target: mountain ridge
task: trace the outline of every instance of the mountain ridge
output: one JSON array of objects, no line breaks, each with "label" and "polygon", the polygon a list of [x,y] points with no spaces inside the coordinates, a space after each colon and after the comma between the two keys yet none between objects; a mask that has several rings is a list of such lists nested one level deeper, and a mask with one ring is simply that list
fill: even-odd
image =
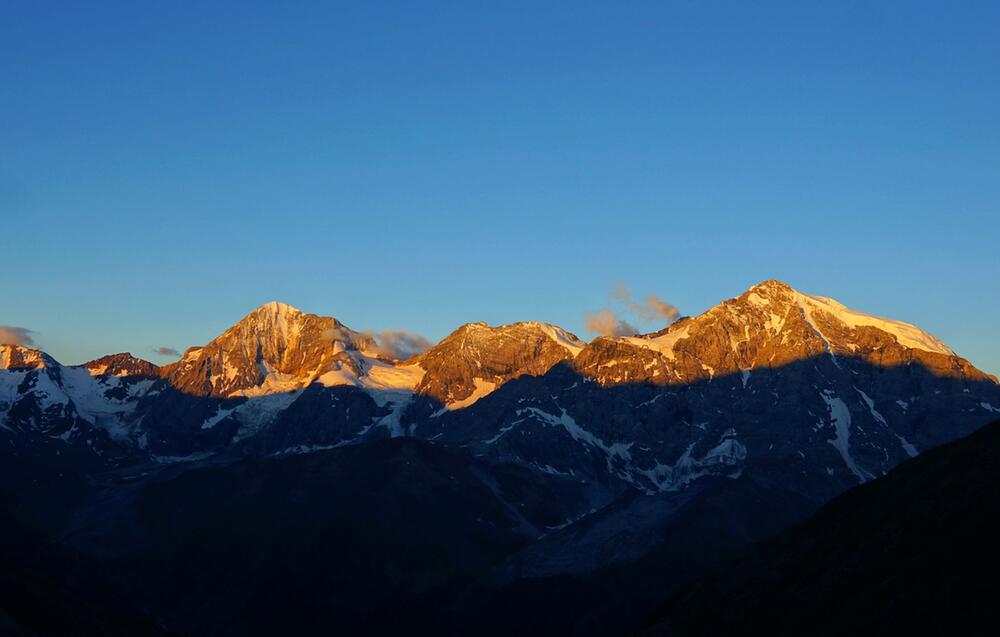
[{"label": "mountain ridge", "polygon": [[[482,322],[465,324],[422,353],[400,361],[380,355],[374,336],[351,329],[335,318],[306,313],[276,300],[254,309],[207,344],[188,348],[180,360],[161,368],[125,353],[98,358],[81,366],[62,366],[41,350],[4,345],[0,357],[3,369],[44,369],[61,400],[84,420],[144,453],[157,448],[156,456],[171,457],[209,452],[278,425],[281,413],[294,403],[320,402],[308,411],[316,421],[311,434],[338,445],[382,435],[444,435],[445,412],[462,412],[494,394],[515,379],[548,376],[557,366],[566,365],[585,382],[608,388],[619,386],[686,387],[702,383],[738,384],[730,391],[753,394],[776,380],[761,381],[769,371],[806,361],[816,366],[810,392],[823,398],[806,412],[827,411],[829,420],[846,429],[838,434],[835,445],[849,445],[850,416],[858,404],[876,424],[907,415],[915,389],[906,389],[905,373],[888,390],[850,390],[817,389],[826,376],[856,377],[854,385],[887,381],[893,374],[856,370],[856,363],[887,371],[917,366],[938,377],[997,386],[996,378],[981,372],[934,337],[912,325],[851,310],[829,299],[800,293],[783,282],[768,279],[698,315],[686,317],[652,333],[628,337],[598,337],[587,343],[558,326],[533,321],[491,326]],[[337,439],[329,440],[320,423],[332,413],[321,396],[337,387],[353,387],[367,394]],[[564,422],[558,407],[531,412],[546,422]],[[995,401],[991,398],[965,408],[993,413]],[[913,432],[897,432],[905,450],[912,449]],[[742,444],[718,431],[716,443]],[[857,466],[851,470],[863,478],[867,471]],[[94,380],[78,376],[77,369],[85,370]],[[5,391],[14,398],[16,386]],[[514,412],[504,418],[519,420]]]},{"label": "mountain ridge", "polygon": [[[172,528],[194,528],[176,494],[163,499],[166,518],[144,519],[145,493],[160,482],[218,467],[221,476],[240,476],[234,489],[254,488],[253,475],[282,475],[282,467],[323,465],[330,458],[363,457],[407,448],[428,450],[428,468],[466,494],[492,492],[517,541],[496,548],[496,563],[478,562],[476,579],[519,590],[519,579],[576,578],[654,553],[665,565],[688,564],[697,571],[713,561],[679,555],[671,546],[702,546],[727,555],[776,527],[800,520],[840,493],[887,473],[900,462],[973,431],[1000,413],[1000,384],[915,327],[866,315],[769,281],[652,334],[582,340],[556,326],[531,321],[506,325],[466,324],[421,354],[400,361],[381,355],[375,336],[352,330],[335,318],[308,314],[276,301],[257,308],[205,345],[188,349],[182,359],[152,375],[139,359],[120,353],[81,366],[63,366],[40,351],[6,345],[0,352],[0,464],[31,491],[11,494],[15,510],[39,506],[52,531],[82,552],[109,555],[125,577],[144,581],[131,552],[145,553],[150,568],[164,567],[147,537],[174,549]],[[249,498],[241,515],[263,515],[280,531],[283,509]],[[78,475],[81,493],[72,499],[55,498],[62,475]],[[663,593],[692,573],[673,573],[660,584]],[[388,525],[389,536],[407,545],[407,530]],[[222,572],[214,580],[242,603]],[[449,471],[456,463],[474,467],[473,475]],[[135,602],[144,608],[155,598],[139,595]],[[389,490],[410,488],[404,477]],[[566,605],[567,621],[579,610]]]},{"label": "mountain ridge", "polygon": [[[880,366],[918,361],[942,373],[985,376],[999,383],[995,376],[980,372],[937,338],[911,324],[854,311],[829,298],[801,293],[782,281],[771,279],[748,288],[742,295],[723,301],[698,316],[683,318],[658,331],[627,337],[599,337],[588,343],[556,325],[529,321],[493,326],[481,322],[465,323],[426,351],[404,360],[391,360],[376,354],[372,336],[349,329],[335,318],[304,313],[284,303],[274,301],[261,305],[205,346],[188,348],[181,360],[163,367],[165,375],[179,388],[221,396],[249,390],[267,393],[264,373],[249,363],[268,365],[268,374],[293,376],[292,383],[275,381],[273,391],[283,391],[310,383],[326,372],[345,372],[328,376],[325,384],[366,384],[365,376],[375,360],[413,373],[382,385],[431,395],[446,403],[479,399],[516,375],[542,373],[561,360],[571,360],[585,374],[602,383],[633,382],[687,382],[726,373],[746,373],[761,365],[768,366],[816,356],[862,356]],[[268,333],[268,326],[277,326],[282,335],[292,326],[313,321],[325,326],[307,345],[315,350],[334,349],[319,358],[305,355],[297,368],[289,369],[281,345],[266,350],[264,360],[243,360],[236,371],[226,366],[225,353],[240,349],[239,339],[232,338],[233,331],[243,331],[243,336]],[[492,362],[472,361],[466,349],[487,345],[492,337],[494,347],[511,349],[502,341],[513,335],[533,339],[531,347],[551,341],[550,352],[518,355],[519,361],[500,361],[500,370],[490,369]],[[205,348],[223,356],[206,370],[194,360],[206,357]],[[749,328],[757,335],[783,336],[781,343],[751,342]],[[455,370],[444,358],[464,359],[466,370]],[[270,322],[252,320],[260,315],[278,317]],[[638,359],[620,366],[617,362],[622,356]],[[469,338],[482,330],[489,338]],[[537,339],[538,334],[547,335],[548,341]],[[426,375],[428,365],[434,368],[430,377]],[[185,364],[194,367],[185,373]]]},{"label": "mountain ridge", "polygon": [[[936,337],[910,324],[854,311],[829,298],[801,293],[782,281],[770,278],[694,317],[684,317],[657,331],[631,336],[599,336],[588,343],[556,325],[531,321],[492,326],[482,322],[465,323],[425,351],[402,361],[379,355],[372,335],[350,329],[336,318],[307,313],[275,300],[258,306],[205,345],[188,347],[179,360],[161,367],[127,353],[107,355],[82,364],[94,374],[163,376],[173,387],[192,394],[224,397],[296,390],[332,371],[324,384],[366,384],[365,374],[379,362],[394,368],[432,367],[443,376],[454,376],[442,358],[464,358],[468,368],[462,378],[407,378],[381,383],[386,386],[427,393],[447,403],[465,401],[475,392],[480,397],[521,373],[542,373],[561,360],[571,360],[584,374],[603,384],[622,382],[687,382],[726,373],[747,373],[758,367],[818,356],[863,356],[875,364],[892,365],[916,360],[942,373],[979,374],[1000,383],[996,377],[979,371]],[[519,338],[537,349],[543,342],[552,351],[520,355],[516,361],[487,362],[473,360],[468,348],[488,346],[511,349],[504,341]],[[17,346],[19,354],[0,354],[5,357],[30,356],[38,365],[40,349]],[[623,356],[637,359],[643,365],[618,364]],[[750,329],[766,338],[751,343]],[[783,336],[778,348],[766,336]],[[488,334],[487,338],[469,338],[478,331]]]}]

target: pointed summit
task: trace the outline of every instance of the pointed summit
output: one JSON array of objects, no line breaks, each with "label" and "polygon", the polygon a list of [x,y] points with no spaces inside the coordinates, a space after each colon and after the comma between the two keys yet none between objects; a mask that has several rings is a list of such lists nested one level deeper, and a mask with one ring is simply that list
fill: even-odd
[{"label": "pointed summit", "polygon": [[302,313],[301,311],[288,304],[278,301],[273,300],[260,305],[255,311],[267,310],[273,312],[285,313],[289,312]]},{"label": "pointed summit", "polygon": [[256,308],[219,336],[203,347],[190,348],[179,361],[162,368],[170,384],[186,393],[224,397],[250,392],[290,391],[303,387],[323,373],[348,367],[355,376],[363,373],[355,352],[372,346],[372,338],[348,328],[334,318],[305,313],[287,304],[273,301]]},{"label": "pointed summit", "polygon": [[277,301],[269,301],[251,311],[247,316],[258,316],[267,315],[275,317],[286,317],[304,315],[302,311],[288,304]]},{"label": "pointed summit", "polygon": [[747,292],[762,291],[796,292],[789,284],[777,279],[768,279],[757,284],[748,289]]},{"label": "pointed summit", "polygon": [[307,314],[290,305],[276,301],[270,301],[259,306],[240,319],[233,327],[245,325],[267,328],[277,325],[299,322],[308,316],[316,316]]}]

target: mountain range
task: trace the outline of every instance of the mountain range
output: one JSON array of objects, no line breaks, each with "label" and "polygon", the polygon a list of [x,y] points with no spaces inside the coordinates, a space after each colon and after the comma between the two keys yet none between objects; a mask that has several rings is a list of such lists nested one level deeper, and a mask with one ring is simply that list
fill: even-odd
[{"label": "mountain range", "polygon": [[68,367],[39,350],[0,344],[0,462],[4,504],[23,526],[86,560],[98,560],[118,596],[176,634],[267,634],[297,620],[300,631],[394,629],[415,623],[442,632],[552,631],[600,634],[637,626],[666,596],[750,545],[803,520],[839,494],[887,474],[899,463],[975,431],[1000,413],[1000,384],[913,324],[871,316],[771,279],[696,316],[683,318],[654,333],[583,340],[557,326],[536,322],[463,325],[430,349],[403,361],[389,358],[371,335],[278,302],[263,304],[206,345],[188,348],[177,362],[161,367],[123,353]]}]

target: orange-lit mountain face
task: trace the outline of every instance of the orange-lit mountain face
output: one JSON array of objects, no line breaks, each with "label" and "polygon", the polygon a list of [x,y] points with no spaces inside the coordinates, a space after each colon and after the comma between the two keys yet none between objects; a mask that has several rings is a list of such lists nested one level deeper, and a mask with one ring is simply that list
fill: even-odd
[{"label": "orange-lit mountain face", "polygon": [[494,327],[481,323],[465,324],[431,349],[406,361],[391,360],[378,353],[373,337],[346,327],[336,319],[305,313],[276,301],[259,307],[205,346],[190,347],[179,361],[160,368],[122,353],[86,363],[97,375],[162,375],[172,388],[193,395],[221,398],[262,395],[299,390],[314,383],[412,391],[433,397],[449,406],[465,407],[520,375],[540,376],[559,363],[569,363],[582,375],[605,385],[636,383],[685,384],[730,375],[745,377],[757,370],[776,369],[793,362],[823,357],[859,359],[872,365],[884,367],[919,364],[937,375],[983,381],[989,378],[939,340],[914,326],[853,311],[830,299],[803,294],[776,280],[760,284],[696,317],[686,317],[657,332],[629,337],[600,337],[588,344],[555,325],[530,322]]},{"label": "orange-lit mountain face", "polygon": [[604,384],[647,382],[662,384],[683,384],[725,375],[745,376],[756,370],[776,369],[794,362],[827,356],[832,362],[842,358],[855,358],[879,367],[921,364],[936,375],[985,381],[988,376],[957,355],[938,339],[909,324],[867,315],[850,309],[830,299],[802,294],[782,282],[770,280],[753,287],[740,296],[723,302],[698,317],[683,319],[654,334],[632,337],[603,337],[590,344],[575,361],[578,370]]},{"label": "orange-lit mountain face", "polygon": [[340,371],[357,377],[365,374],[363,350],[372,349],[373,343],[371,338],[347,328],[334,318],[306,314],[283,303],[271,302],[256,309],[205,346],[188,348],[180,360],[163,368],[163,376],[172,388],[197,396],[228,397],[247,392],[264,393],[291,391],[302,388],[326,373]]},{"label": "orange-lit mountain face", "polygon": [[15,371],[45,368],[56,364],[52,358],[38,350],[18,345],[0,344],[0,370]]},{"label": "orange-lit mountain face", "polygon": [[172,388],[192,395],[218,397],[255,396],[299,390],[315,382],[325,386],[350,385],[372,389],[401,390],[433,396],[448,405],[465,406],[511,379],[525,374],[542,375],[558,362],[569,361],[585,346],[576,336],[549,324],[525,323],[494,327],[481,323],[465,325],[426,352],[402,362],[382,356],[372,336],[352,330],[333,318],[308,314],[281,303],[271,302],[256,309],[207,345],[189,348],[178,362],[163,367],[162,374]]},{"label": "orange-lit mountain face", "polygon": [[[398,436],[404,414],[426,402],[439,404],[430,413],[465,409],[519,377],[545,377],[557,364],[605,388],[628,385],[678,387],[717,382],[752,388],[763,375],[780,377],[782,369],[816,366],[832,368],[832,374],[868,375],[879,369],[919,368],[931,376],[990,386],[996,381],[959,356],[938,339],[909,324],[859,313],[829,299],[803,294],[776,280],[764,282],[698,316],[681,319],[657,333],[627,337],[601,337],[588,344],[555,325],[531,322],[494,327],[482,323],[466,324],[425,352],[403,362],[382,356],[372,336],[350,329],[335,318],[316,316],[274,301],[261,306],[204,346],[189,348],[178,362],[160,368],[126,353],[103,357],[82,366],[94,380],[77,381],[67,390],[70,402],[83,404],[84,419],[117,433],[137,431],[133,407],[141,403],[146,408],[176,394],[204,399],[249,401],[224,417],[239,421],[243,436],[263,427],[308,388],[352,387],[367,393],[389,418],[376,419]],[[43,368],[58,378],[63,367],[40,351],[18,346],[2,346],[0,368],[17,373]],[[103,385],[95,398],[89,384]],[[7,382],[9,398],[18,393]],[[160,383],[138,382],[159,377]],[[113,405],[100,404],[102,400],[118,401]],[[892,404],[910,399],[900,395]]]},{"label": "orange-lit mountain face", "polygon": [[635,383],[684,384],[730,375],[745,377],[755,370],[775,369],[794,362],[821,357],[858,359],[881,368],[919,363],[937,375],[982,380],[989,378],[934,337],[909,324],[855,312],[830,299],[802,294],[778,281],[766,281],[696,317],[685,318],[656,333],[629,337],[601,337],[588,344],[555,325],[531,322],[494,327],[481,323],[465,324],[429,350],[407,361],[393,361],[379,355],[372,336],[351,330],[333,318],[308,314],[274,301],[260,307],[204,347],[190,347],[179,362],[163,367],[163,375],[174,389],[195,395],[219,397],[258,395],[299,390],[313,383],[404,390],[430,396],[453,408],[466,407],[509,381],[523,375],[540,376],[559,363],[570,363],[579,373],[604,385]]},{"label": "orange-lit mountain face", "polygon": [[774,461],[786,451],[785,466],[820,476],[816,492],[830,493],[884,472],[900,460],[973,429],[1000,410],[1000,391],[994,379],[973,367],[938,339],[910,324],[863,314],[826,298],[808,295],[772,279],[699,315],[682,319],[655,333],[628,337],[601,337],[588,344],[557,326],[532,321],[495,327],[481,323],[465,324],[435,346],[406,360],[387,359],[372,336],[349,328],[335,318],[316,316],[274,301],[257,308],[206,345],[189,348],[178,362],[160,368],[127,354],[114,354],[77,367],[65,367],[39,351],[11,345],[0,348],[0,411],[8,432],[27,437],[42,431],[36,442],[50,447],[53,435],[108,440],[81,451],[118,462],[203,458],[232,452],[276,454],[361,443],[381,437],[414,436],[453,445],[557,479],[588,484],[587,503],[605,502],[626,488],[655,492],[679,488],[704,475],[737,476],[760,460]]},{"label": "orange-lit mountain face", "polygon": [[558,363],[572,361],[585,346],[576,336],[557,327],[542,323],[517,323],[494,328],[484,323],[475,323],[462,326],[428,351],[416,357],[413,361],[424,372],[416,391],[452,406],[465,406],[481,398],[510,380],[524,375],[541,376]]},{"label": "orange-lit mountain face", "polygon": [[119,353],[101,357],[88,362],[83,365],[92,376],[141,377],[158,377],[162,369],[156,365],[127,353]]}]

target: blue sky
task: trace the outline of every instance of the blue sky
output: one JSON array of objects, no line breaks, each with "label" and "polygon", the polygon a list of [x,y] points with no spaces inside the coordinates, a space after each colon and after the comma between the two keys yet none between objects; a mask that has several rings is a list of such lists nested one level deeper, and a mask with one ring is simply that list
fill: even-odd
[{"label": "blue sky", "polygon": [[67,364],[123,349],[165,363],[151,349],[202,344],[260,303],[274,299],[340,319],[355,329],[404,328],[437,339],[467,321],[545,320],[585,335],[583,314],[610,304],[609,289],[620,280],[637,294],[656,293],[693,315],[765,278],[781,278],[803,291],[831,296],[857,309],[912,322],[937,335],[986,371],[1000,372],[1000,345],[995,334],[1000,305],[1000,6],[996,3],[773,3],[670,2],[632,3],[268,3],[36,3],[10,5],[0,26],[0,249],[4,254],[0,323],[33,329],[36,343]]}]

